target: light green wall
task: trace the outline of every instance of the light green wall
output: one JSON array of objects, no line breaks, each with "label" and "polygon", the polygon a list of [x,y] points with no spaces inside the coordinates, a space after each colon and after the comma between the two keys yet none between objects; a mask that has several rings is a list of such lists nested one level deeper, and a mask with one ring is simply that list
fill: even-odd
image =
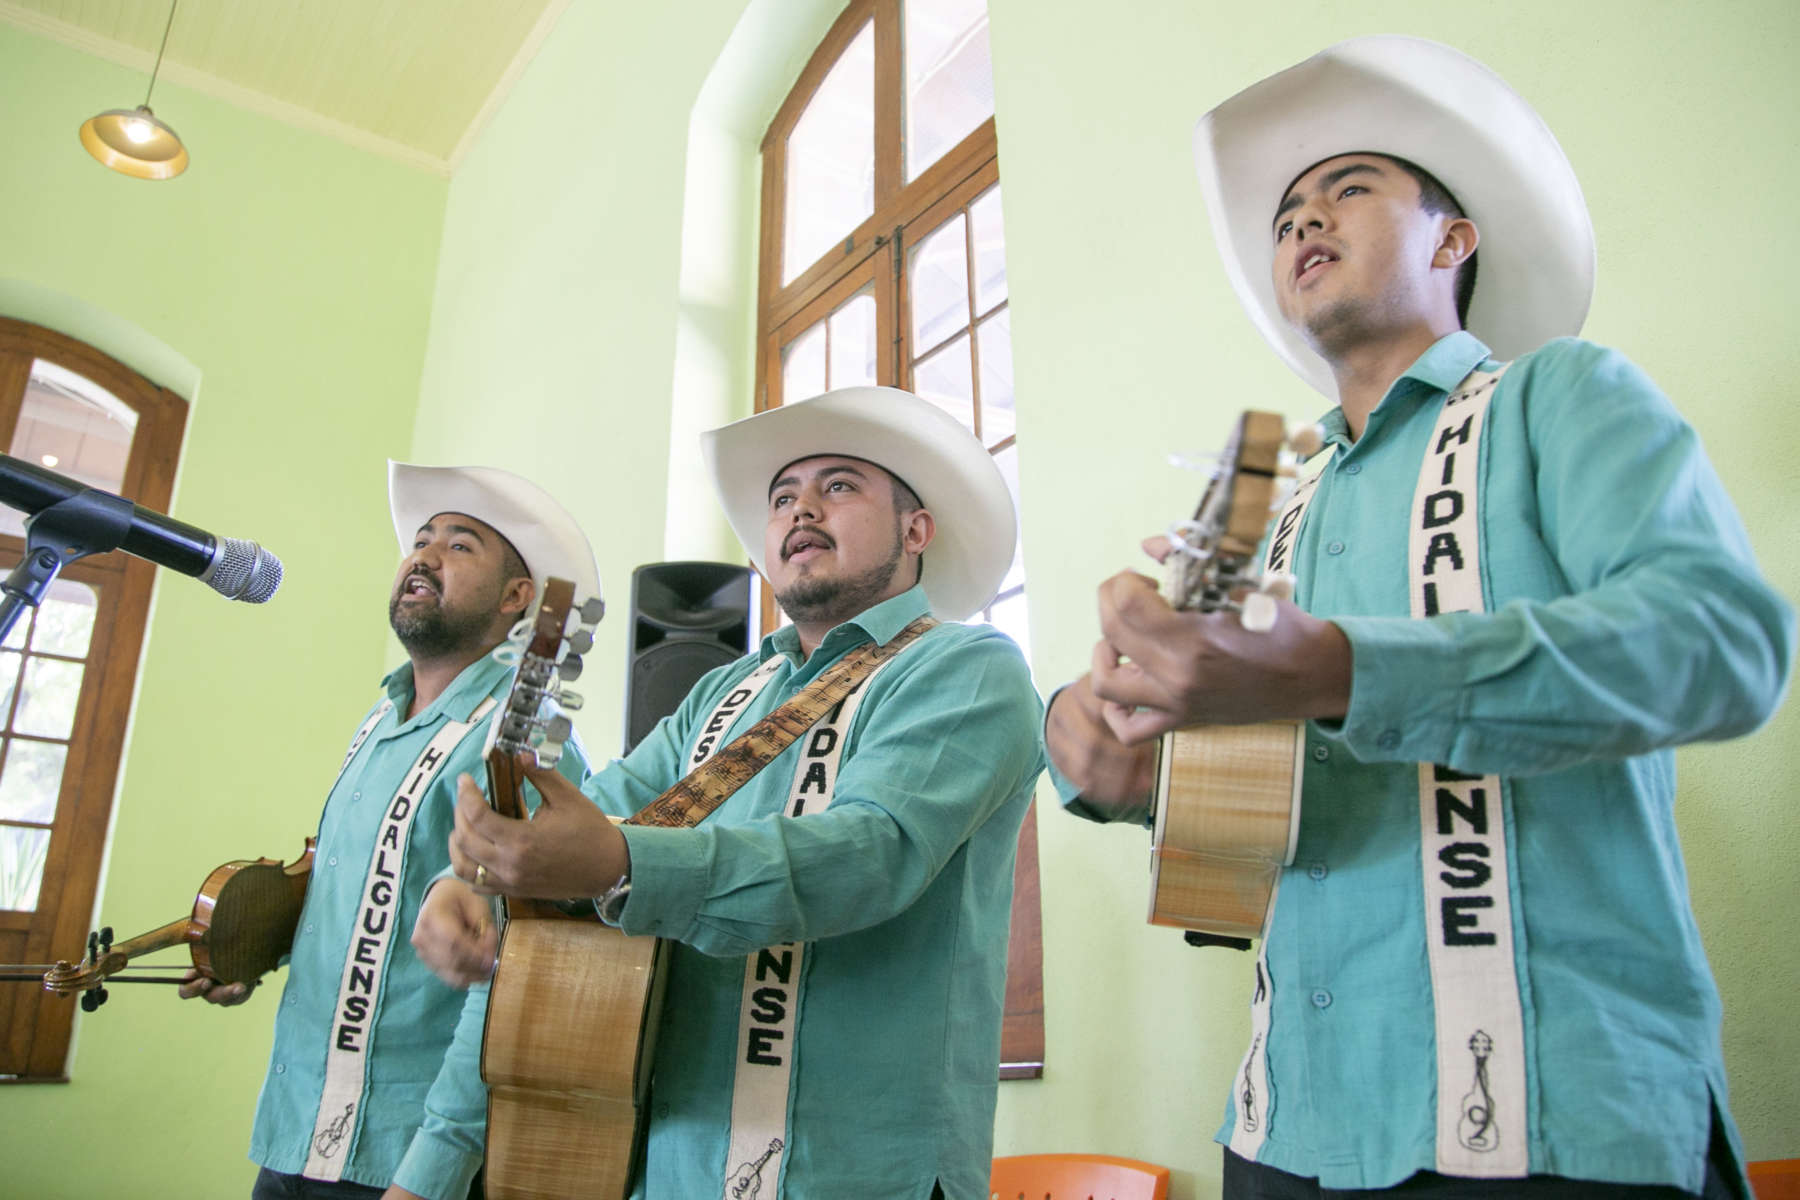
[{"label": "light green wall", "polygon": [[[1792,67],[1800,10],[1785,1],[1723,5],[1549,0],[1447,4],[1416,1],[1259,3],[1152,0],[1097,9],[1074,0],[990,0],[1013,313],[1025,532],[1038,679],[1048,685],[1081,671],[1097,631],[1091,584],[1140,560],[1136,540],[1192,508],[1201,481],[1165,465],[1168,452],[1214,447],[1237,411],[1252,404],[1312,417],[1322,405],[1260,342],[1225,281],[1193,174],[1189,136],[1197,115],[1239,89],[1329,43],[1358,33],[1403,32],[1441,39],[1480,56],[1538,107],[1573,159],[1599,229],[1599,287],[1587,335],[1625,350],[1656,377],[1703,434],[1778,588],[1800,594],[1793,513],[1800,498],[1786,459],[1797,429],[1790,384],[1800,370],[1785,268],[1800,242],[1778,205],[1800,185],[1800,90]],[[1096,829],[1051,812],[1041,819],[1049,1060],[1044,1082],[1003,1087],[996,1144],[1016,1152],[1090,1146],[1175,1166],[1177,1197],[1217,1195],[1218,1150],[1207,1143],[1221,1116],[1226,1084],[1247,1039],[1248,956],[1184,948],[1177,933],[1145,927],[1145,835],[1133,829]],[[1727,1004],[1726,1045],[1736,1113],[1754,1158],[1800,1155],[1800,1036],[1791,1017],[1800,949],[1779,915],[1794,907],[1800,838],[1790,799],[1800,787],[1800,724],[1791,705],[1754,738],[1683,753],[1680,809],[1696,909]]]},{"label": "light green wall", "polygon": [[[186,914],[205,875],[231,858],[295,855],[316,826],[319,806],[356,714],[371,700],[386,651],[382,611],[397,555],[386,517],[384,455],[405,455],[410,441],[447,182],[161,83],[155,105],[191,145],[193,167],[172,182],[133,181],[103,169],[80,148],[75,131],[89,114],[141,98],[144,77],[0,23],[0,312],[55,325],[118,355],[193,401],[173,513],[219,534],[256,539],[284,559],[287,582],[266,607],[233,604],[177,574],[159,578],[98,917],[125,938]],[[273,989],[237,1011],[182,1004],[170,989],[118,987],[98,1014],[79,1015],[70,1085],[0,1087],[0,1194],[23,1197],[244,1196],[253,1173],[245,1157],[254,1098],[266,1063]]]},{"label": "light green wall", "polygon": [[[176,511],[262,538],[316,578],[255,614],[176,584],[161,593],[105,911],[161,920],[171,879],[127,864],[187,854],[202,868],[245,851],[287,854],[287,829],[315,819],[318,788],[389,644],[370,615],[393,563],[380,512],[379,455],[495,463],[544,477],[593,532],[614,608],[593,658],[582,729],[598,755],[615,749],[630,568],[674,555],[730,552],[672,435],[747,412],[751,282],[745,240],[756,187],[748,149],[830,13],[831,0],[701,0],[673,6],[572,5],[449,188],[436,252],[442,185],[192,97],[157,105],[195,145],[230,146],[243,171],[200,217],[146,185],[109,178],[73,147],[73,128],[96,102],[132,94],[130,74],[0,29],[0,147],[38,172],[29,196],[12,169],[0,178],[0,218],[50,233],[6,246],[0,275],[19,275],[127,317],[195,364],[205,377]],[[990,0],[1021,426],[1024,520],[1038,679],[1049,687],[1081,670],[1095,633],[1092,585],[1136,560],[1135,541],[1191,506],[1200,481],[1164,465],[1168,451],[1207,448],[1247,403],[1315,416],[1321,402],[1278,365],[1236,307],[1211,246],[1188,151],[1194,117],[1233,91],[1331,41],[1362,32],[1410,32],[1443,39],[1482,56],[1537,104],[1571,153],[1600,230],[1601,280],[1588,334],[1623,348],[1655,375],[1704,434],[1777,585],[1795,595],[1794,485],[1778,458],[1796,430],[1784,384],[1799,373],[1782,282],[1797,239],[1778,202],[1800,186],[1793,59],[1800,17],[1786,1],[1711,6],[1554,0],[1459,4],[1149,0],[1099,9],[1075,0]],[[1176,1197],[1216,1196],[1217,1151],[1208,1141],[1245,1036],[1248,961],[1144,926],[1145,836],[1041,814],[1050,1063],[1044,1081],[1002,1087],[996,1152],[1089,1148],[1150,1158],[1176,1167]],[[100,1180],[144,1194],[241,1193],[248,1114],[265,1057],[267,1010],[188,1014],[155,998],[119,994],[85,1028],[71,1088],[0,1089],[0,1158],[34,1184],[73,1170],[83,1196]],[[1682,816],[1696,905],[1727,1001],[1727,1049],[1737,1111],[1753,1157],[1796,1156],[1800,1037],[1786,1016],[1800,978],[1800,950],[1780,922],[1794,901],[1800,834],[1784,803],[1800,778],[1800,729],[1787,711],[1753,739],[1683,752]],[[123,224],[111,210],[114,183],[185,237],[156,251],[179,256],[204,232],[231,247],[176,294],[71,242]],[[208,708],[219,789],[178,792],[190,742],[175,706],[232,685],[233,667],[252,681]],[[240,717],[248,687],[281,689],[297,775],[264,770],[272,732]],[[179,797],[215,825],[191,854],[155,830]],[[303,172],[248,145],[266,130],[308,157]],[[280,819],[241,812],[269,792],[283,797]],[[313,364],[319,348],[352,368],[326,379]],[[283,255],[256,236],[274,225],[297,244]],[[721,54],[737,78],[704,83]],[[327,418],[291,419],[302,395]],[[331,428],[354,412],[357,446]]]}]

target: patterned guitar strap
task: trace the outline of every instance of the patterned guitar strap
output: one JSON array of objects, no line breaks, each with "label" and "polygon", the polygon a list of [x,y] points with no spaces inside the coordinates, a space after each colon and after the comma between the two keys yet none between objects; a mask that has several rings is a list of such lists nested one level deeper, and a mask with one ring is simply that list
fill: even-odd
[{"label": "patterned guitar strap", "polygon": [[[1527,1173],[1522,1005],[1514,960],[1510,878],[1512,816],[1503,779],[1468,776],[1431,763],[1418,767],[1425,925],[1433,990],[1438,1095],[1436,1169],[1442,1173],[1478,1177],[1517,1177]],[[1413,618],[1487,609],[1481,583],[1482,534],[1477,490],[1485,416],[1495,388],[1510,364],[1489,371],[1478,366],[1447,395],[1432,433],[1409,514],[1409,591]],[[1268,969],[1265,936],[1257,963],[1252,1005],[1252,1038],[1234,1085],[1233,1152],[1253,1161],[1264,1140],[1274,1105],[1266,1070],[1274,981]],[[1286,570],[1318,475],[1297,489],[1270,538],[1265,568]]]},{"label": "patterned guitar strap", "polygon": [[[811,685],[722,749],[717,748],[734,722],[779,670],[783,660],[774,656],[723,698],[703,723],[690,760],[690,775],[630,820],[631,824],[694,825],[792,742],[806,734],[784,813],[793,818],[829,806],[845,739],[868,684],[898,653],[938,623],[927,615],[914,621],[887,643],[862,645],[821,674]],[[783,1163],[777,1161],[789,1142],[787,1125],[793,1054],[798,1032],[805,944],[797,942],[773,946],[746,957],[741,997],[731,1123],[722,1200],[778,1198]]]}]

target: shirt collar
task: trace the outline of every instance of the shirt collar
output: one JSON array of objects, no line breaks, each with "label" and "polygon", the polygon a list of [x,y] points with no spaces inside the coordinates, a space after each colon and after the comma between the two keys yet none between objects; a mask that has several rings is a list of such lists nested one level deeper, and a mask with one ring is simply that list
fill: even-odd
[{"label": "shirt collar", "polygon": [[[917,618],[929,612],[929,605],[921,585],[915,584],[912,588],[868,608],[830,630],[821,641],[813,660],[821,663],[833,659],[851,646],[868,639],[884,645]],[[781,653],[797,664],[803,660],[797,628],[789,624],[763,638],[759,650],[759,661],[765,662],[774,654]]]},{"label": "shirt collar", "polygon": [[[499,662],[490,651],[466,666],[438,698],[413,719],[419,722],[434,721],[439,714],[447,713],[455,720],[465,720],[492,690],[501,677],[512,670],[512,666]],[[409,661],[400,665],[383,678],[382,685],[404,725],[408,723],[403,715],[410,706],[414,692],[413,666]]]},{"label": "shirt collar", "polygon": [[[1439,339],[1391,384],[1370,418],[1370,426],[1383,419],[1384,411],[1401,402],[1400,396],[1427,391],[1446,394],[1491,356],[1489,348],[1467,330],[1456,330]],[[1319,423],[1325,435],[1325,445],[1339,444],[1347,446],[1350,441],[1348,425],[1341,407],[1336,407],[1322,417]]]}]

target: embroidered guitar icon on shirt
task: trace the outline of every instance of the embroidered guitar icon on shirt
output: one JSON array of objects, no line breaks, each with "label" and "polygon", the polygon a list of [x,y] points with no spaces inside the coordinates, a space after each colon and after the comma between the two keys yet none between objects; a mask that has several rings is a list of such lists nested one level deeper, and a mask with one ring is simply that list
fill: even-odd
[{"label": "embroidered guitar icon on shirt", "polygon": [[1493,1099],[1489,1089],[1487,1064],[1493,1050],[1492,1038],[1486,1033],[1478,1029],[1469,1039],[1469,1047],[1474,1056],[1475,1076],[1474,1085],[1463,1099],[1458,1127],[1458,1141],[1467,1149],[1480,1152],[1490,1152],[1499,1146],[1499,1132],[1494,1122]]},{"label": "embroidered guitar icon on shirt", "polygon": [[762,1186],[762,1170],[772,1157],[782,1149],[783,1142],[777,1138],[771,1140],[768,1150],[753,1163],[746,1162],[740,1166],[728,1182],[728,1194],[732,1200],[751,1200],[759,1194]]},{"label": "embroidered guitar icon on shirt", "polygon": [[344,1112],[314,1139],[314,1150],[322,1157],[329,1158],[336,1154],[349,1130],[349,1124],[355,1108],[355,1104],[350,1104],[345,1107]]}]

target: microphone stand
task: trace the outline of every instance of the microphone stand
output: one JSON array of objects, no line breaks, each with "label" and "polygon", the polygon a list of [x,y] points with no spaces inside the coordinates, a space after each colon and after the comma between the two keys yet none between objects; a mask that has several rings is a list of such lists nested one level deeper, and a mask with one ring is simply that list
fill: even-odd
[{"label": "microphone stand", "polygon": [[0,584],[0,641],[8,635],[25,605],[38,606],[51,583],[63,567],[79,559],[119,548],[130,529],[135,505],[130,501],[90,487],[42,509],[26,520],[27,543],[24,557]]}]

